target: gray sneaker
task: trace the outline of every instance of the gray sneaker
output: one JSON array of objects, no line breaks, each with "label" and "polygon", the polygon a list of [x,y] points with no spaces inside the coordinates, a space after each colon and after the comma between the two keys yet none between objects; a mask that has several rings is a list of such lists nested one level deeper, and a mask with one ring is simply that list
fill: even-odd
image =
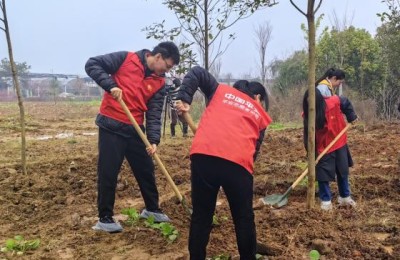
[{"label": "gray sneaker", "polygon": [[92,229],[97,230],[103,231],[111,233],[115,233],[120,232],[123,230],[122,226],[117,222],[115,222],[113,218],[108,216],[102,218],[100,218],[96,225],[92,227]]},{"label": "gray sneaker", "polygon": [[155,217],[154,218],[154,222],[158,223],[163,222],[169,222],[171,221],[169,217],[165,214],[161,212],[157,213],[158,212],[153,212],[149,211],[146,209],[145,209],[141,212],[140,216],[141,218],[145,218],[146,219],[151,216]]}]

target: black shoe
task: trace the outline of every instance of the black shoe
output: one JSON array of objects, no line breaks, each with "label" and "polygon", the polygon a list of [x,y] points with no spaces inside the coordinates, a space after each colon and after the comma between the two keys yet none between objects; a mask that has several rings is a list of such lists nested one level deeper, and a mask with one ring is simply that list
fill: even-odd
[{"label": "black shoe", "polygon": [[107,224],[111,223],[115,223],[114,219],[113,218],[109,216],[106,216],[101,218],[98,220],[102,223],[107,223]]}]

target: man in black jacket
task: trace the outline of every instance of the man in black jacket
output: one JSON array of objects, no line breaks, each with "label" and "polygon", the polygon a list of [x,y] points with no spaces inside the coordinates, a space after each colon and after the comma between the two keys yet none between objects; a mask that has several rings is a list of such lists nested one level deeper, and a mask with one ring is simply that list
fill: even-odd
[{"label": "man in black jacket", "polygon": [[[99,221],[93,228],[97,230],[101,230],[112,233],[122,231],[121,225],[113,219],[113,212],[118,173],[125,157],[126,158],[139,185],[146,208],[141,212],[141,217],[146,218],[153,215],[155,222],[166,222],[171,220],[159,209],[159,197],[154,174],[154,165],[151,156],[156,152],[156,148],[160,141],[161,121],[161,115],[165,91],[164,85],[165,81],[164,76],[173,66],[178,64],[180,59],[178,47],[173,42],[162,42],[151,51],[145,49],[137,52],[130,52],[122,51],[90,58],[87,62],[85,68],[88,75],[105,91],[99,113],[96,119],[96,123],[99,127],[98,147],[99,151],[98,166],[98,196],[97,200]],[[130,111],[142,129],[147,131],[147,137],[152,146],[147,148],[131,124],[129,119],[119,104],[120,99],[124,100]]]}]

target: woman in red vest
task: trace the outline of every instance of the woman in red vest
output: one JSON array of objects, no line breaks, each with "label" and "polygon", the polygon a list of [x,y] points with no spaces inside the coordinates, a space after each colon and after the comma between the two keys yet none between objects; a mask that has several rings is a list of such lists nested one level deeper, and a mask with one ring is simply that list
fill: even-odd
[{"label": "woman in red vest", "polygon": [[[201,67],[194,67],[185,76],[177,98],[182,101],[177,104],[178,111],[185,112],[189,111],[193,96],[198,89],[203,92],[207,100],[207,107],[202,116],[192,144],[190,153],[191,163],[191,193],[193,209],[189,238],[189,245],[190,259],[199,259],[204,260],[206,256],[206,248],[211,230],[213,217],[216,205],[217,194],[222,187],[229,203],[236,233],[238,247],[241,259],[256,259],[256,234],[252,204],[253,200],[253,166],[255,155],[262,141],[266,127],[270,124],[271,119],[265,111],[267,107],[267,95],[264,87],[258,83],[242,80],[235,83],[233,87],[218,83],[212,75]],[[264,107],[261,105],[264,100]]]},{"label": "woman in red vest", "polygon": [[[321,209],[326,210],[332,210],[332,205],[331,201],[332,197],[330,189],[329,182],[334,181],[336,176],[339,192],[338,201],[339,205],[350,205],[355,207],[356,203],[351,197],[348,175],[349,175],[349,169],[353,164],[350,152],[347,143],[347,137],[345,133],[320,160],[316,167],[316,178],[319,186],[319,195],[321,202]],[[343,115],[344,114],[348,122],[353,123],[357,121],[357,116],[355,113],[352,105],[348,99],[342,96],[332,95],[334,96],[323,96],[318,88],[315,89],[316,103],[316,154],[321,153],[341,131],[346,125]],[[304,142],[307,149],[308,131],[308,90],[304,96],[303,102],[304,120]]]}]

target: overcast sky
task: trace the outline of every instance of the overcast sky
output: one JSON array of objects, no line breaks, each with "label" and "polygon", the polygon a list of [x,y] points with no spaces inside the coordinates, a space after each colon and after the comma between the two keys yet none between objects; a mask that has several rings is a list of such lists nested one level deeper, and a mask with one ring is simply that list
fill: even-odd
[{"label": "overcast sky", "polygon": [[[159,42],[145,38],[145,34],[141,29],[156,22],[161,22],[164,18],[171,27],[177,24],[175,16],[163,5],[161,0],[29,0],[6,0],[9,23],[13,45],[14,59],[18,62],[27,62],[31,67],[31,72],[77,74],[84,76],[84,64],[89,57],[121,50],[134,51],[145,48],[151,49]],[[257,11],[252,17],[239,21],[232,29],[237,37],[222,58],[222,73],[232,72],[234,76],[239,77],[247,73],[257,74],[256,64],[257,58],[254,40],[254,27],[264,21],[269,21],[272,26],[272,37],[267,50],[267,61],[277,58],[286,58],[291,52],[307,47],[303,33],[300,28],[301,23],[306,23],[306,18],[302,15],[286,0],[278,0],[280,3],[274,7]],[[347,16],[353,26],[360,28],[364,28],[374,35],[377,27],[382,23],[375,14],[386,10],[386,6],[379,0],[324,0],[317,15],[325,14],[323,26],[331,26],[335,11],[340,20]],[[0,43],[0,58],[8,58],[5,35],[1,34]],[[295,0],[304,11],[308,0]]]}]

